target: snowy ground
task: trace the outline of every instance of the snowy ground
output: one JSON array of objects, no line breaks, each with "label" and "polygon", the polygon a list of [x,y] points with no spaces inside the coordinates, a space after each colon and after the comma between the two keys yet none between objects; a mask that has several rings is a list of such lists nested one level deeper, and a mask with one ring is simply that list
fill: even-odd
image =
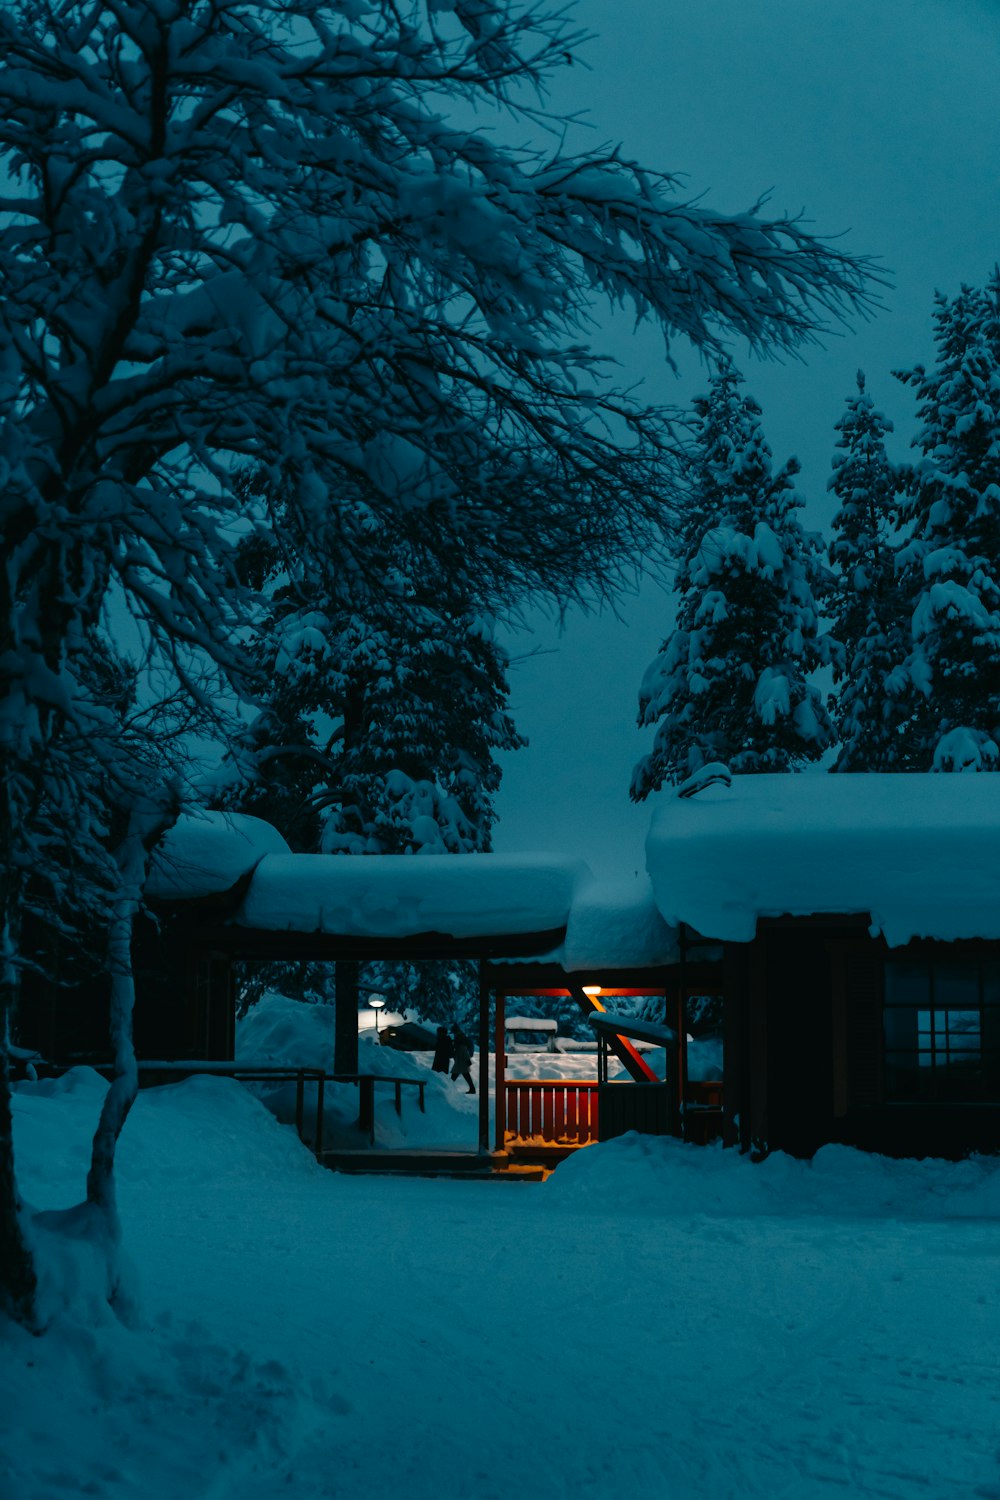
[{"label": "snowy ground", "polygon": [[[0,1495],[36,1500],[91,1494],[106,1500],[271,1500],[280,1496],[415,1500],[559,1500],[641,1494],[740,1500],[825,1497],[1000,1497],[1000,1163],[897,1164],[829,1148],[810,1166],[776,1156],[758,1167],[732,1153],[634,1137],[582,1152],[541,1185],[341,1177],[324,1171],[239,1083],[206,1077],[141,1095],[121,1144],[120,1191],[128,1249],[138,1268],[143,1324],[132,1333],[94,1312],[88,1325],[60,1315],[45,1338],[0,1331]],[[37,1208],[71,1203],[80,1192],[86,1143],[105,1085],[80,1069],[60,1081],[19,1087],[15,1125],[25,1193]]]}]

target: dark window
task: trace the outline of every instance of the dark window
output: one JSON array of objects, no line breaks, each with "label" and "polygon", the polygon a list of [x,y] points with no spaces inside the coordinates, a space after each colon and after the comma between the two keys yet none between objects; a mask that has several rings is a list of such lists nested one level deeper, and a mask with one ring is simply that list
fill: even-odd
[{"label": "dark window", "polygon": [[905,960],[886,964],[884,1026],[887,1099],[898,1101],[965,1102],[1000,1099],[1000,963],[990,961],[954,960],[928,962]]}]

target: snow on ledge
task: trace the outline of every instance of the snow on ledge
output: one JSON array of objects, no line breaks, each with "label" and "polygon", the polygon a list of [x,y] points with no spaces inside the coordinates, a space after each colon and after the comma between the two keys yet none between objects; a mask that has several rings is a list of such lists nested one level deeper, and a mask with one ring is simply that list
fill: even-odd
[{"label": "snow on ledge", "polygon": [[661,797],[646,841],[647,862],[659,911],[668,923],[686,922],[707,938],[750,941],[761,915],[869,914],[872,929],[894,947],[920,937],[947,940],[1000,937],[1000,778],[989,774],[802,774],[733,777],[731,789],[718,784],[686,799]]},{"label": "snow on ledge", "polygon": [[252,816],[232,813],[203,811],[196,814],[182,814],[153,851],[144,895],[153,900],[184,900],[218,894],[229,890],[255,867],[265,855],[288,854],[288,844],[271,824]]},{"label": "snow on ledge", "polygon": [[677,929],[665,923],[657,908],[649,880],[613,882],[595,881],[580,891],[573,905],[561,960],[567,972],[594,969],[635,969],[650,968],[677,962],[679,958]]},{"label": "snow on ledge", "polygon": [[574,895],[564,941],[553,951],[543,956],[515,957],[493,960],[497,963],[515,966],[543,962],[559,966],[569,974],[577,972],[650,969],[676,963],[679,958],[678,931],[664,922],[655,904],[653,890],[647,877],[636,880],[605,881],[592,879],[580,884]]},{"label": "snow on ledge", "polygon": [[346,937],[395,939],[435,932],[459,939],[546,932],[565,928],[576,890],[592,880],[588,867],[579,860],[548,855],[512,854],[336,856],[327,854],[278,854],[266,856],[257,867],[237,919],[239,926],[276,931],[319,932]]}]

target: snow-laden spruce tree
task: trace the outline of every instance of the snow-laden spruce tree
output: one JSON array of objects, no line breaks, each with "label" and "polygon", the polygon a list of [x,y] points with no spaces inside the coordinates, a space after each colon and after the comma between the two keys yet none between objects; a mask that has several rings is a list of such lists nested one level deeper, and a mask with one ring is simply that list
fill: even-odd
[{"label": "snow-laden spruce tree", "polygon": [[[266,564],[274,586],[260,634],[267,684],[262,711],[250,729],[252,780],[235,788],[234,804],[277,824],[295,847],[337,855],[438,854],[489,851],[500,772],[497,754],[523,745],[508,712],[507,660],[488,619],[475,613],[470,601],[454,597],[449,578],[433,575],[415,548],[372,535],[371,547],[382,553],[381,588],[362,588],[356,580],[355,597],[336,604],[343,580],[316,570],[321,559],[290,555],[287,545]],[[442,961],[407,967],[416,989],[407,1002],[428,1019],[456,1020],[456,1004],[466,1018],[469,994],[479,994],[468,963]],[[336,965],[335,1071],[352,1074],[358,1067],[356,1008],[361,981],[393,993],[397,1010],[403,974],[387,979],[342,961]],[[257,977],[281,990],[288,966],[280,965]],[[312,977],[329,985],[329,972]],[[288,527],[275,528],[287,540]],[[251,560],[261,566],[259,548]]]},{"label": "snow-laden spruce tree", "polygon": [[921,366],[898,376],[919,393],[922,426],[913,444],[923,452],[915,467],[906,513],[911,530],[900,555],[902,578],[913,602],[911,648],[898,677],[908,688],[913,717],[907,728],[909,768],[946,771],[999,769],[1000,761],[1000,272],[995,271],[986,289],[964,286],[953,299],[938,295],[935,313],[936,364],[930,371]]},{"label": "snow-laden spruce tree", "polygon": [[826,611],[832,618],[831,633],[844,650],[834,658],[834,680],[840,685],[833,704],[839,750],[834,771],[899,771],[907,759],[905,725],[909,714],[905,696],[898,688],[898,668],[908,649],[909,615],[901,580],[896,573],[897,521],[903,474],[886,453],[885,440],[893,425],[876,407],[866,388],[865,375],[858,371],[857,386],[836,426],[839,436],[828,487],[840,504],[833,518],[829,558],[835,570]]},{"label": "snow-laden spruce tree", "polygon": [[295,847],[353,854],[472,852],[489,850],[500,771],[496,755],[523,745],[508,712],[507,657],[495,638],[491,620],[419,551],[383,530],[371,534],[368,567],[376,582],[354,579],[353,598],[336,571],[324,570],[321,557],[291,556],[287,545],[270,559],[273,588],[257,632],[265,680],[261,712],[249,731],[254,779],[237,793],[240,807],[275,821]]},{"label": "snow-laden spruce tree", "polygon": [[[625,395],[588,341],[595,299],[621,303],[709,351],[729,332],[760,346],[794,345],[866,297],[870,269],[841,248],[755,210],[727,216],[680,197],[673,178],[644,170],[615,151],[577,154],[536,104],[552,69],[569,64],[582,39],[565,11],[498,0],[369,0],[12,0],[0,9],[0,532],[0,833],[1,1037],[7,1038],[23,960],[18,934],[25,875],[40,856],[39,806],[73,808],[45,792],[59,737],[87,735],[79,661],[110,594],[122,602],[179,693],[209,712],[227,696],[205,671],[252,698],[258,681],[246,645],[256,610],[233,565],[234,541],[252,523],[233,476],[248,463],[290,488],[312,544],[364,578],[370,525],[405,513],[440,566],[504,601],[524,589],[609,588],[629,551],[651,547],[670,486],[670,421]],[[36,1317],[13,1172],[4,1066],[0,1083],[0,1299],[28,1320]],[[498,109],[544,144],[510,148],[489,128]],[[112,762],[105,784],[129,785]]]},{"label": "snow-laden spruce tree", "polygon": [[665,782],[679,783],[709,763],[720,762],[737,772],[788,771],[817,758],[831,742],[833,729],[819,693],[808,679],[815,668],[829,660],[830,642],[820,635],[816,594],[825,584],[819,539],[803,529],[799,514],[803,502],[793,487],[799,464],[793,459],[775,472],[756,401],[741,392],[742,376],[727,362],[713,378],[708,395],[694,402],[698,423],[687,466],[687,486],[678,532],[676,626],[645,673],[640,691],[639,726],[658,726],[652,751],[637,763],[630,788],[633,800],[642,800]]}]

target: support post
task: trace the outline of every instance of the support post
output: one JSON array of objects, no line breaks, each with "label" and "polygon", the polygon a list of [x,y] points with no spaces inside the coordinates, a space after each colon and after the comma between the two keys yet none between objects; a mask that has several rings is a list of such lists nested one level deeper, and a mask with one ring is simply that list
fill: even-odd
[{"label": "support post", "polygon": [[505,993],[497,989],[495,997],[495,1072],[494,1097],[495,1149],[502,1152],[505,1148],[506,1140],[505,1015]]},{"label": "support post", "polygon": [[750,1006],[749,1029],[750,1099],[750,1150],[759,1156],[767,1153],[769,1132],[768,1109],[768,1028],[766,974],[766,941],[759,933],[750,946]]},{"label": "support post", "polygon": [[317,1103],[316,1124],[314,1142],[314,1148],[317,1160],[322,1160],[323,1146],[324,1112],[325,1104],[325,1077],[321,1074],[317,1082]]},{"label": "support post", "polygon": [[372,1075],[362,1075],[358,1077],[359,1095],[359,1128],[367,1132],[370,1146],[374,1147],[375,1139],[374,1079]]},{"label": "support post", "polygon": [[679,985],[675,993],[675,1023],[677,1040],[675,1045],[676,1083],[676,1134],[683,1137],[687,1073],[687,1038],[686,1023],[687,1019],[686,988]]},{"label": "support post", "polygon": [[479,1070],[479,1132],[478,1151],[486,1155],[489,1151],[489,1011],[490,989],[485,960],[481,959],[479,965],[479,997],[480,1001],[479,1036],[480,1065]]},{"label": "support post", "polygon": [[335,965],[335,1030],[333,1072],[337,1074],[356,1074],[359,1066],[358,1037],[359,962],[351,960],[338,960]]}]

